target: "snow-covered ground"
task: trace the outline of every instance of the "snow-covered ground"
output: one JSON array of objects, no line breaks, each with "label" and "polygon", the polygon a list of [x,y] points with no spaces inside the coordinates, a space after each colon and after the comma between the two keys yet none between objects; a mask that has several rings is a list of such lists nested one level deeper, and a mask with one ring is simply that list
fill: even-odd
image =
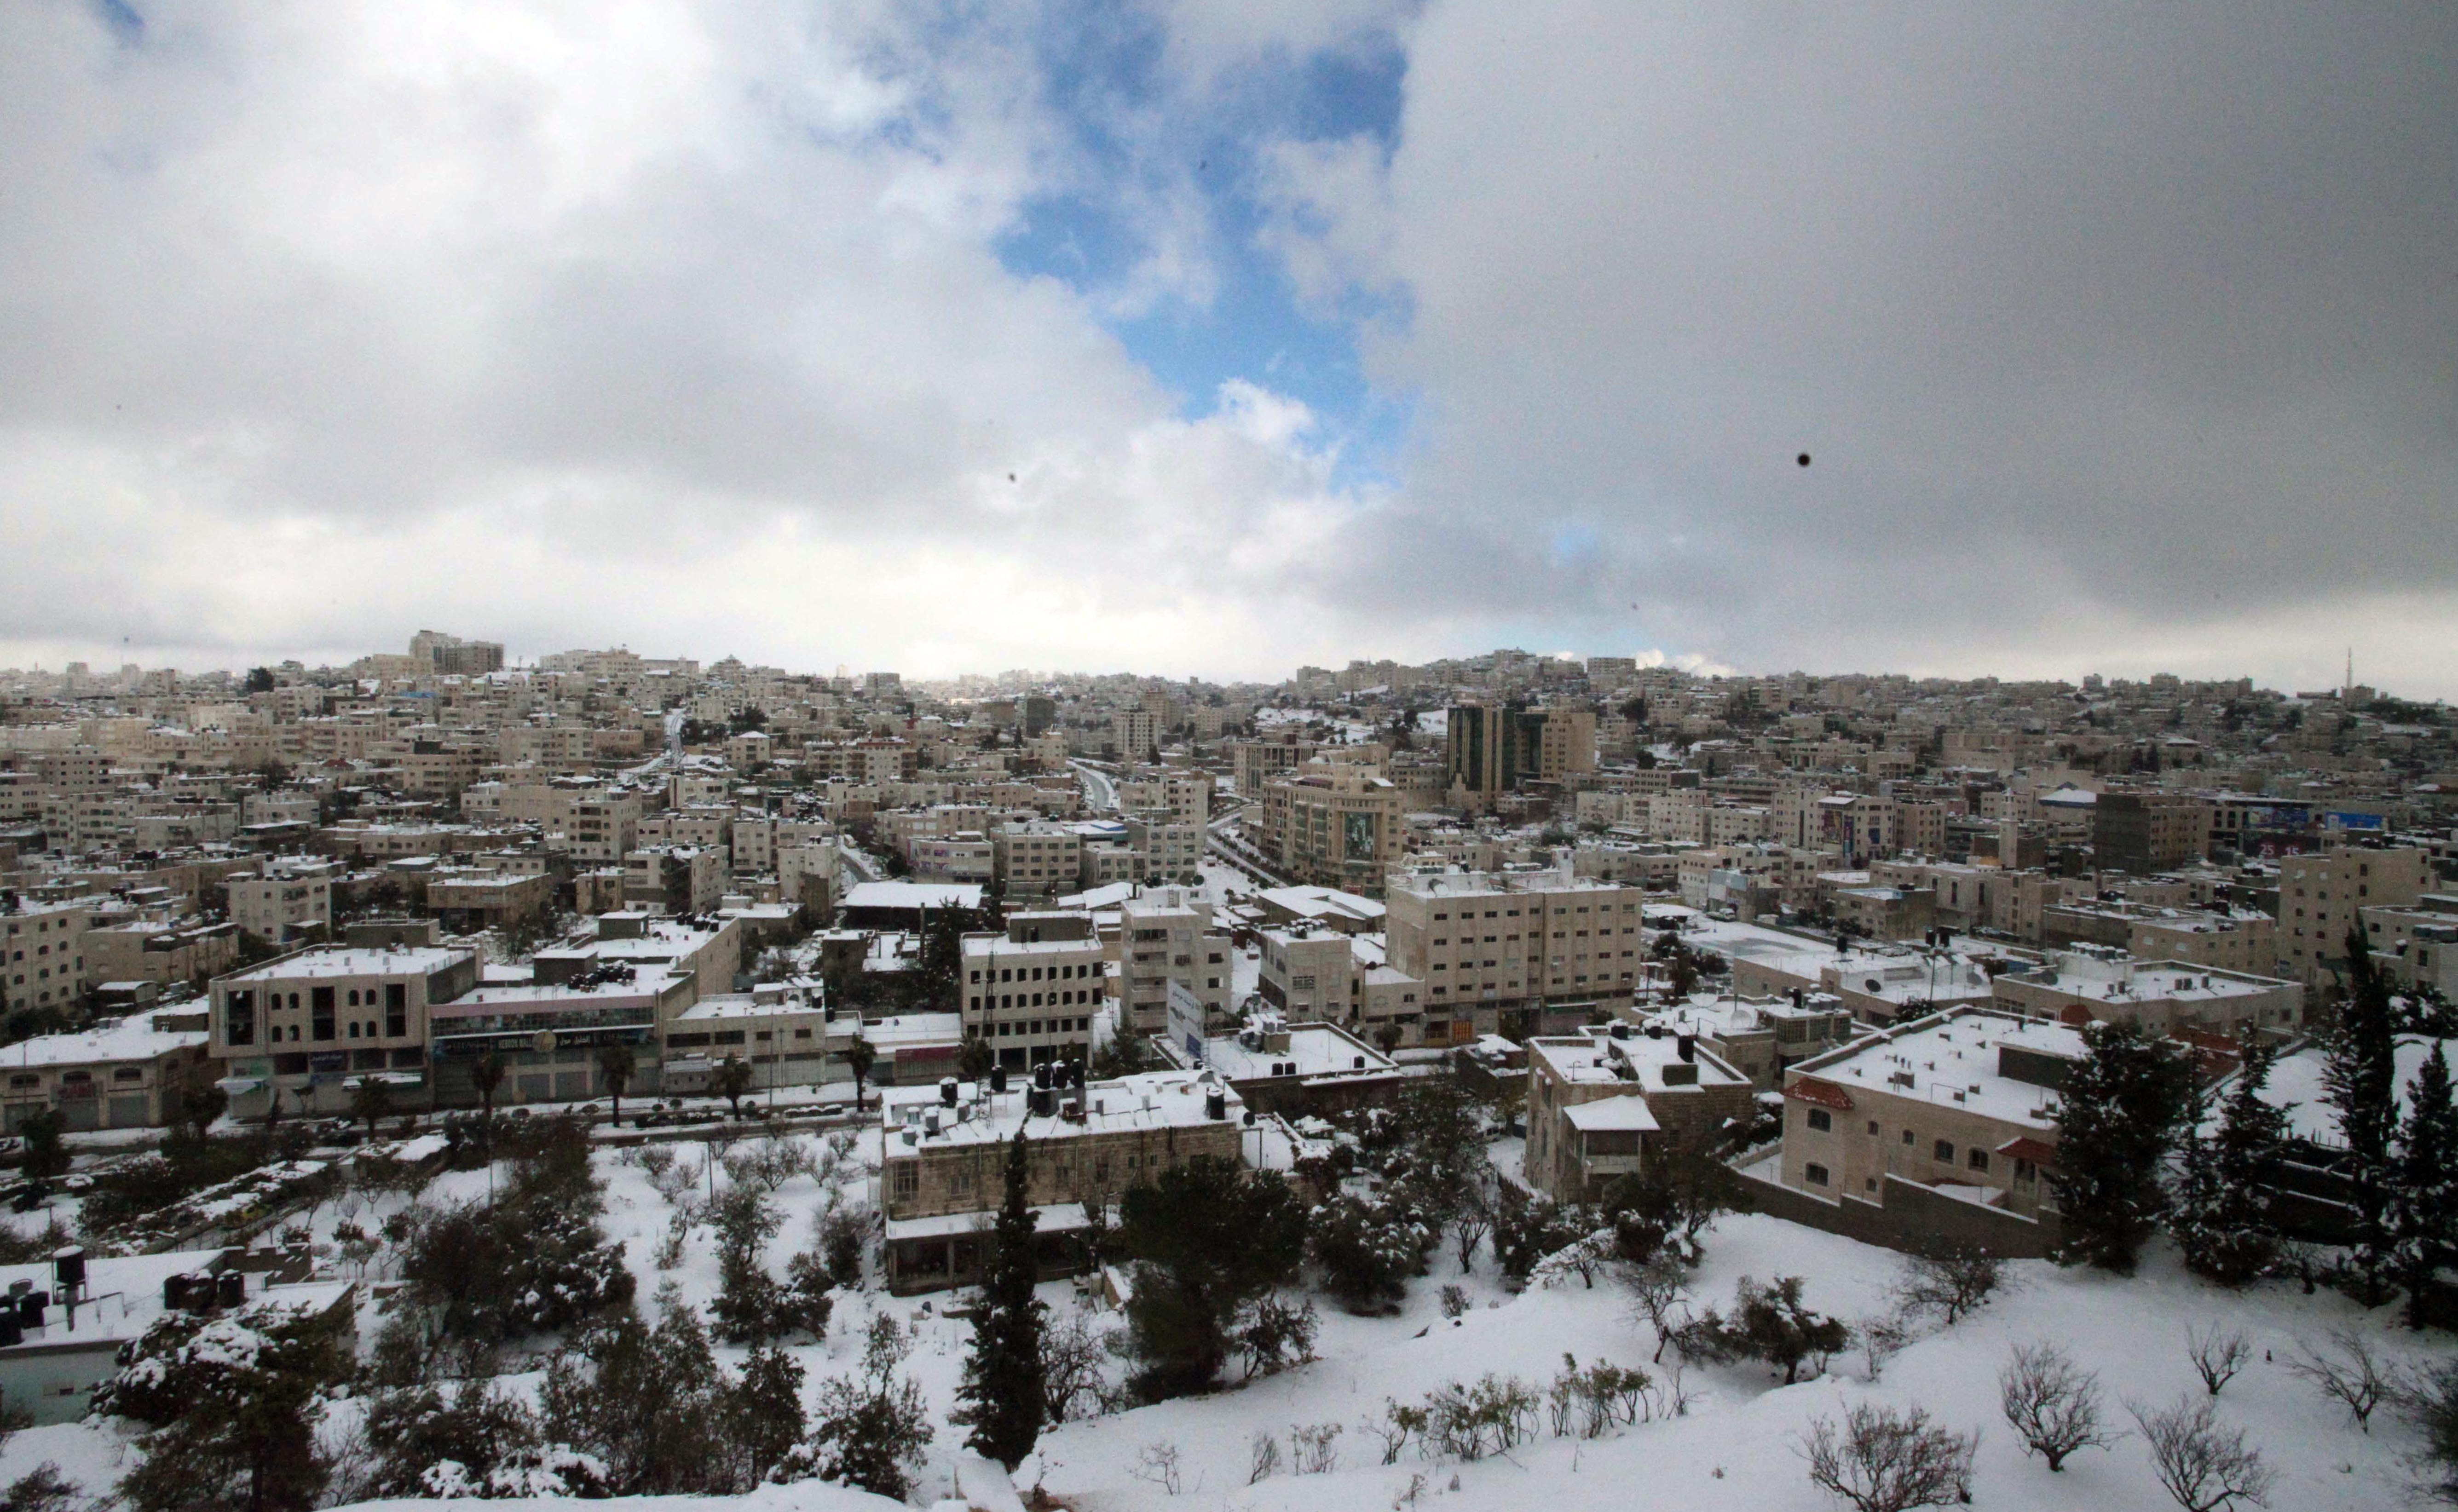
[{"label": "snow-covered ground", "polygon": [[[1541,1438],[1503,1457],[1463,1466],[1406,1455],[1387,1467],[1364,1427],[1391,1398],[1409,1402],[1445,1384],[1504,1372],[1543,1388],[1565,1357],[1648,1366],[1656,1340],[1608,1280],[1505,1292],[1486,1253],[1466,1275],[1447,1245],[1396,1316],[1359,1319],[1323,1303],[1316,1361],[1234,1390],[1056,1426],[1021,1474],[1079,1512],[1231,1512],[1435,1505],[1462,1512],[1677,1506],[1703,1512],[1809,1512],[1831,1504],[1808,1484],[1795,1443],[1812,1421],[1861,1401],[1925,1406],[1948,1427],[1982,1429],[1973,1505],[1997,1512],[2166,1507],[2139,1437],[2076,1457],[2061,1476],[2027,1457],[1998,1413],[1996,1377],[2013,1344],[2053,1339],[2099,1376],[2117,1422],[2129,1398],[2166,1404],[2198,1386],[2186,1355],[2186,1329],[2215,1322],[2247,1334],[2254,1360],[2218,1401],[2281,1474],[2276,1509],[2400,1506],[2412,1430],[2381,1413],[2366,1435],[2285,1368],[2299,1345],[2354,1325],[2402,1357],[2447,1357],[2447,1341],[2400,1330],[2389,1308],[2368,1315],[2327,1292],[2308,1298],[2290,1283],[2230,1294],[2185,1275],[2163,1250],[2134,1279],[2017,1264],[2017,1287],[1956,1327],[1915,1341],[1870,1384],[1858,1353],[1834,1359],[1826,1375],[1786,1389],[1760,1367],[1690,1368],[1687,1413],[1590,1440]],[[1726,1304],[1741,1276],[1803,1275],[1811,1306],[1848,1318],[1879,1312],[1902,1264],[1895,1254],[1762,1216],[1727,1217],[1709,1233],[1696,1301]],[[877,1291],[841,1297],[827,1341],[793,1346],[814,1398],[821,1378],[851,1369],[862,1329],[875,1311],[892,1312],[915,1328],[911,1371],[942,1424],[916,1503],[950,1495],[962,1431],[946,1426],[970,1330],[946,1317],[948,1295],[895,1300]],[[704,1309],[719,1287],[711,1235],[695,1229],[672,1270],[655,1263],[673,1212],[634,1159],[610,1149],[594,1157],[608,1183],[605,1229],[623,1244],[644,1305],[669,1278]],[[21,1431],[0,1450],[0,1482],[52,1460],[93,1493],[106,1491],[134,1457],[116,1429],[92,1422]],[[878,1137],[865,1133],[827,1185],[798,1175],[775,1194],[786,1221],[767,1253],[772,1269],[812,1243],[811,1222],[829,1197],[874,1197]],[[870,1503],[810,1485],[770,1489],[752,1501],[663,1500],[660,1507],[848,1512]],[[1336,1424],[1337,1469],[1295,1477],[1285,1465],[1291,1429]],[[379,1204],[330,1202],[303,1220],[321,1243],[344,1220],[373,1229]],[[1138,1456],[1156,1445],[1177,1452],[1177,1494],[1138,1476]],[[439,1176],[425,1201],[482,1197],[490,1179],[483,1170]],[[1281,1472],[1250,1486],[1251,1440],[1265,1432],[1282,1440]],[[677,1144],[677,1163],[708,1190],[700,1145]],[[1460,1285],[1470,1306],[1455,1324],[1442,1316],[1440,1290]],[[1040,1293],[1058,1315],[1085,1306],[1069,1283]],[[514,1389],[534,1388],[533,1361],[510,1360]],[[1514,1140],[1494,1147],[1496,1161],[1516,1164]],[[739,1366],[744,1351],[720,1347],[720,1359]]]}]

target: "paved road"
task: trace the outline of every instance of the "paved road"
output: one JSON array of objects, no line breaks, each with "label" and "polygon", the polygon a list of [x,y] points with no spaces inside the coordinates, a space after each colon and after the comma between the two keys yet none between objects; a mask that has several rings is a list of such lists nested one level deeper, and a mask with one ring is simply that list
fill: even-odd
[{"label": "paved road", "polygon": [[1109,776],[1080,760],[1074,760],[1070,763],[1085,783],[1089,807],[1097,811],[1115,812],[1118,806],[1115,785]]}]

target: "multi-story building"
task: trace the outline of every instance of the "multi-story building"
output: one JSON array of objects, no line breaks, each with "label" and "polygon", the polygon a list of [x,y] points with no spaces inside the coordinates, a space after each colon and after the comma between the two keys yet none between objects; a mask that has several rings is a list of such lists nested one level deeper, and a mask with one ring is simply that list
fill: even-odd
[{"label": "multi-story building", "polygon": [[1201,825],[1208,820],[1213,779],[1207,772],[1147,769],[1120,779],[1115,784],[1118,805],[1128,814],[1161,812],[1176,820]]},{"label": "multi-story building", "polygon": [[35,904],[17,901],[8,913],[0,913],[0,1006],[10,1012],[42,1007],[67,1007],[85,996],[91,978],[87,972],[83,938],[89,926],[90,910],[84,902]]},{"label": "multi-story building", "polygon": [[2371,907],[2362,910],[2371,953],[2403,985],[2431,987],[2449,997],[2458,998],[2458,895],[2425,894],[2410,907]]},{"label": "multi-story building", "polygon": [[1542,1027],[1546,1007],[1564,1007],[1578,1015],[1607,998],[1627,998],[1635,987],[1645,949],[1641,911],[1643,888],[1549,873],[1443,873],[1395,877],[1386,895],[1389,965],[1425,984],[1426,1037],[1429,1043],[1465,1043],[1508,1024],[1516,1028]]},{"label": "multi-story building", "polygon": [[307,949],[214,981],[209,1053],[227,1067],[223,1080],[235,1116],[262,1116],[276,1095],[287,1097],[299,1111],[336,1112],[348,1108],[347,1082],[376,1072],[396,1086],[414,1092],[426,1086],[430,1005],[449,1002],[475,987],[479,963],[474,951],[436,946],[386,947],[326,946]]},{"label": "multi-story building", "polygon": [[195,918],[164,925],[140,922],[90,927],[84,937],[84,952],[94,984],[145,983],[162,984],[202,981],[236,965],[240,942],[237,927],[228,922],[210,923]]},{"label": "multi-story building", "polygon": [[981,1230],[1001,1199],[1010,1148],[1018,1131],[1025,1135],[1028,1201],[1041,1213],[1035,1241],[1046,1278],[1074,1274],[1086,1264],[1087,1199],[1113,1205],[1118,1194],[1198,1157],[1240,1162],[1245,1142],[1243,1103],[1217,1078],[1197,1072],[1154,1072],[1064,1087],[1018,1085],[1001,1093],[977,1086],[883,1090],[882,1112],[885,1154],[881,1172],[888,1287],[898,1295],[962,1285],[977,1280],[987,1253]]},{"label": "multi-story building", "polygon": [[229,917],[243,934],[268,944],[284,945],[306,934],[321,937],[330,932],[332,918],[331,883],[344,870],[338,862],[321,858],[269,858],[257,872],[232,875],[225,880]]},{"label": "multi-story building", "polygon": [[1516,705],[1466,704],[1451,707],[1447,714],[1447,763],[1450,788],[1470,809],[1489,809],[1523,778],[1539,777],[1553,780],[1594,770],[1594,716],[1588,709],[1562,707],[1531,709]]},{"label": "multi-story building", "polygon": [[1135,1034],[1159,1033],[1166,1025],[1169,985],[1173,981],[1194,995],[1209,1013],[1226,1014],[1232,986],[1231,947],[1228,937],[1209,932],[1209,913],[1194,896],[1177,887],[1147,889],[1120,904],[1119,973],[1121,1031]]},{"label": "multi-story building", "polygon": [[1381,895],[1388,870],[1400,860],[1404,813],[1400,793],[1376,768],[1352,763],[1311,762],[1265,783],[1258,837],[1264,854],[1296,882],[1373,896]]},{"label": "multi-story building", "polygon": [[1160,721],[1149,709],[1138,708],[1115,711],[1112,715],[1108,745],[1118,760],[1130,762],[1142,760],[1157,751],[1164,729]]},{"label": "multi-story building", "polygon": [[1746,1075],[1701,1048],[1695,1036],[1644,1032],[1619,1023],[1612,1027],[1571,1035],[1535,1037],[1528,1042],[1527,1141],[1522,1169],[1531,1185],[1563,1202],[1594,1202],[1614,1180],[1641,1174],[1671,1147],[1717,1151],[1745,1121],[1756,1091]]},{"label": "multi-story building", "polygon": [[1049,894],[1077,887],[1082,867],[1082,836],[1073,826],[1043,821],[1010,821],[991,834],[993,875],[1010,894]]},{"label": "multi-story building", "polygon": [[1235,791],[1246,798],[1260,798],[1268,780],[1312,758],[1321,748],[1312,740],[1257,739],[1233,743],[1230,749]]},{"label": "multi-story building", "polygon": [[2040,971],[2008,973],[1993,979],[1995,1004],[2007,1011],[2073,1023],[2085,1019],[2134,1024],[2158,1036],[2191,1028],[2232,1036],[2258,1030],[2287,1030],[2303,1023],[2304,987],[2300,983],[2175,961],[2137,962],[2121,950],[2101,946],[2081,946],[2054,953]]},{"label": "multi-story building", "polygon": [[1129,818],[1125,825],[1128,845],[1142,858],[1146,875],[1191,884],[1199,880],[1199,869],[1205,846],[1205,828],[1199,821],[1157,818]]},{"label": "multi-story building", "polygon": [[2092,830],[2094,862],[2102,869],[2147,875],[2199,860],[2207,854],[2211,832],[2211,809],[2197,796],[2167,791],[2109,789],[2099,793],[2093,806]]},{"label": "multi-story building", "polygon": [[2070,1067],[2086,1054],[2083,1036],[2069,1025],[1989,1012],[1955,1010],[1914,1021],[1799,1064],[1787,1078],[1781,1182],[1797,1192],[1829,1202],[1854,1200],[1886,1208],[1896,1183],[1953,1191],[1985,1208],[2029,1219],[2055,1206],[2043,1168],[2053,1165],[2062,1092]]},{"label": "multi-story building", "polygon": [[672,914],[699,914],[713,911],[720,904],[731,880],[722,850],[686,845],[655,845],[635,849],[625,856],[624,896],[627,908],[649,908]]},{"label": "multi-story building", "polygon": [[1024,914],[1010,921],[1008,935],[969,935],[962,942],[964,1028],[967,1038],[987,1041],[1001,1065],[1017,1071],[1053,1061],[1090,1059],[1094,1021],[1107,1006],[1107,951],[1093,930],[1090,915]]},{"label": "multi-story building", "polygon": [[2280,860],[2280,974],[2317,988],[2334,992],[2342,986],[2348,932],[2360,926],[2364,908],[2410,905],[2434,885],[2428,853],[2420,848],[2384,849],[2340,848]]}]

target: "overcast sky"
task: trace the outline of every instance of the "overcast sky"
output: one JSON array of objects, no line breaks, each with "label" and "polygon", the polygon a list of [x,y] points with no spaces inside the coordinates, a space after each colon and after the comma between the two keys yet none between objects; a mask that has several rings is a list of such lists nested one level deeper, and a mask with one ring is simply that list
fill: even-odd
[{"label": "overcast sky", "polygon": [[0,9],[0,663],[217,666],[397,650],[421,626],[504,640],[522,657],[582,645],[927,674],[1035,667],[1279,678],[1299,663],[1466,653],[1504,644],[1762,671],[2252,675],[2277,686],[2328,685],[2351,645],[2360,677],[2409,694],[2458,696],[2458,9],[2443,4],[1844,7],[1248,0],[1069,5],[474,0],[17,0]]}]

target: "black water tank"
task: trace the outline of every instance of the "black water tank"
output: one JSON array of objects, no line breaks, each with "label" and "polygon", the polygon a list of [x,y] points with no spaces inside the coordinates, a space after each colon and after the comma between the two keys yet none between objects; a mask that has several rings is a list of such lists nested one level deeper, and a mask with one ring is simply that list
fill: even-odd
[{"label": "black water tank", "polygon": [[943,1106],[951,1107],[957,1106],[959,1095],[959,1084],[954,1078],[943,1078],[940,1084],[940,1100]]},{"label": "black water tank", "polygon": [[73,1245],[60,1248],[53,1255],[55,1280],[60,1288],[67,1290],[82,1289],[86,1279],[86,1254],[82,1247]]},{"label": "black water tank", "polygon": [[1037,1091],[1049,1090],[1052,1084],[1052,1063],[1044,1062],[1033,1067],[1032,1071],[1032,1087]]},{"label": "black water tank", "polygon": [[1226,1097],[1224,1092],[1215,1089],[1206,1093],[1205,1107],[1207,1118],[1214,1121],[1223,1120],[1226,1116]]},{"label": "black water tank", "polygon": [[1631,1037],[1631,1026],[1625,1022],[1616,1021],[1611,1025],[1609,1032],[1612,1039],[1618,1041],[1628,1041]]},{"label": "black water tank", "polygon": [[245,1278],[242,1273],[232,1271],[220,1274],[218,1278],[218,1298],[221,1306],[234,1307],[243,1305],[245,1300]]},{"label": "black water tank", "polygon": [[1056,1104],[1056,1093],[1053,1088],[1036,1086],[1029,1093],[1029,1107],[1031,1116],[1046,1117],[1053,1116]]},{"label": "black water tank", "polygon": [[30,1329],[40,1328],[44,1323],[47,1295],[40,1293],[30,1293],[18,1301],[17,1319],[21,1327]]},{"label": "black water tank", "polygon": [[12,1314],[0,1315],[0,1348],[13,1347],[23,1341],[23,1332]]},{"label": "black water tank", "polygon": [[188,1289],[188,1277],[182,1274],[175,1274],[164,1277],[162,1306],[166,1312],[182,1310],[185,1306]]},{"label": "black water tank", "polygon": [[989,1072],[989,1087],[992,1093],[1003,1094],[1009,1090],[1009,1080],[1007,1068],[1003,1066],[994,1066]]},{"label": "black water tank", "polygon": [[1677,1038],[1677,1049],[1679,1059],[1684,1062],[1694,1061],[1696,1057],[1696,1036],[1683,1033]]}]

